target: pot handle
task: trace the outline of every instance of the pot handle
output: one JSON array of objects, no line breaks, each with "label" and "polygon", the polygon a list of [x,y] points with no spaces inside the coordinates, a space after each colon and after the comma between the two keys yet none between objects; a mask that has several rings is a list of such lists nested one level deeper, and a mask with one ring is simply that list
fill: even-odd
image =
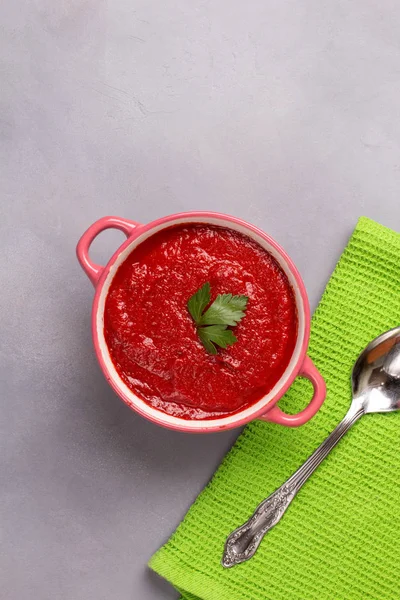
[{"label": "pot handle", "polygon": [[307,355],[300,370],[299,375],[303,376],[310,380],[314,388],[314,393],[310,402],[306,408],[297,414],[293,415],[285,414],[276,404],[262,416],[258,418],[262,420],[280,424],[291,427],[296,427],[304,424],[310,420],[318,411],[322,405],[326,397],[326,384],[322,376],[310,358]]},{"label": "pot handle", "polygon": [[76,252],[78,260],[82,268],[94,286],[96,286],[104,267],[91,261],[89,254],[90,247],[95,238],[103,231],[107,229],[117,229],[121,231],[129,238],[132,234],[135,228],[140,225],[139,223],[118,217],[112,216],[106,216],[93,223],[85,232],[80,239],[77,245]]}]

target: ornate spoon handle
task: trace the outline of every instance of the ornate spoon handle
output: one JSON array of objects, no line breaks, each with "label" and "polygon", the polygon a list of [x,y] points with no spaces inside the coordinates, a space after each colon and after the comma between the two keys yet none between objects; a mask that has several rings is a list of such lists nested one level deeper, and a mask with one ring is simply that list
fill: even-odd
[{"label": "ornate spoon handle", "polygon": [[365,413],[361,403],[353,401],[348,412],[340,423],[318,448],[289,479],[258,506],[253,515],[247,522],[230,534],[226,541],[222,562],[223,567],[231,567],[247,560],[254,555],[265,534],[278,523],[297,493],[315,470],[348,430]]}]

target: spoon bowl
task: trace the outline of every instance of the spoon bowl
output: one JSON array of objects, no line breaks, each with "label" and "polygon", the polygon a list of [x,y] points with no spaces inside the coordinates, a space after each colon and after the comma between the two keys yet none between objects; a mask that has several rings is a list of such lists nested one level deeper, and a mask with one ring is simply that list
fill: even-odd
[{"label": "spoon bowl", "polygon": [[392,412],[400,409],[400,326],[382,334],[370,342],[358,358],[353,368],[352,377],[353,403],[361,403],[364,413]]}]

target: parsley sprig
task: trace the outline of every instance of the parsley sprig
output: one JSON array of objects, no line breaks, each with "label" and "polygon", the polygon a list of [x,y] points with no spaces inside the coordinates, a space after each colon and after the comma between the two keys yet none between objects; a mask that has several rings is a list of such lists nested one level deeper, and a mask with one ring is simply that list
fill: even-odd
[{"label": "parsley sprig", "polygon": [[245,315],[248,299],[245,295],[219,294],[206,311],[211,299],[211,287],[208,281],[190,298],[187,304],[189,312],[196,324],[199,337],[205,348],[211,354],[217,354],[217,346],[224,348],[235,343],[238,340],[231,330],[227,328],[230,326],[236,326]]}]

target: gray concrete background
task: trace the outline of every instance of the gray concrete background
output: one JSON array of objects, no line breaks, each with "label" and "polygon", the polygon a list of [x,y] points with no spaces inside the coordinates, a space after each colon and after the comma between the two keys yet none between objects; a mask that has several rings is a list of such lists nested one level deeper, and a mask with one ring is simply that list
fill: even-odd
[{"label": "gray concrete background", "polygon": [[[91,286],[75,260],[75,243],[86,227],[102,215],[115,214],[145,222],[168,213],[193,209],[214,209],[238,215],[265,229],[287,248],[303,275],[314,307],[359,215],[364,214],[400,231],[400,6],[396,0],[339,0],[323,3],[318,0],[191,1],[107,0],[3,0],[0,6],[0,138],[1,142],[0,299],[0,480],[0,598],[7,600],[146,600],[177,598],[173,589],[146,570],[146,561],[172,532],[235,438],[235,433],[198,437],[162,430],[129,411],[107,386],[93,356],[90,335]],[[104,263],[122,239],[122,234],[106,232],[94,243],[93,256]]]}]

